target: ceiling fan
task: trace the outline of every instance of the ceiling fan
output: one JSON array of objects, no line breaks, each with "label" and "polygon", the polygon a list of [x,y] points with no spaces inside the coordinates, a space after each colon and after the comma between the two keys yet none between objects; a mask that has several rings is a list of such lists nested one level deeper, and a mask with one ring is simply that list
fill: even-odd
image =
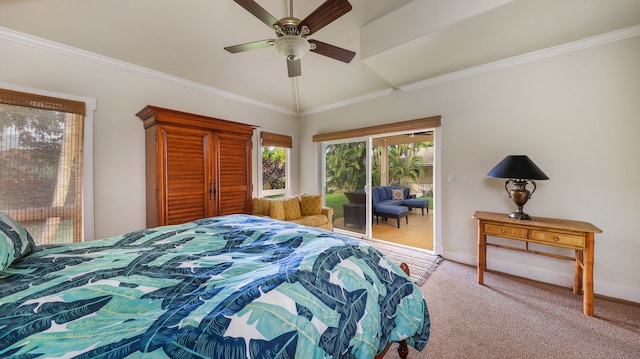
[{"label": "ceiling fan", "polygon": [[355,52],[348,50],[313,39],[307,39],[307,36],[311,35],[348,12],[353,8],[347,0],[327,0],[303,20],[293,17],[293,0],[290,1],[290,16],[278,20],[253,0],[233,0],[276,32],[276,39],[268,39],[223,48],[231,53],[235,53],[274,46],[278,52],[287,58],[288,77],[296,77],[301,75],[301,66],[300,59],[310,51],[347,63],[353,59]]}]

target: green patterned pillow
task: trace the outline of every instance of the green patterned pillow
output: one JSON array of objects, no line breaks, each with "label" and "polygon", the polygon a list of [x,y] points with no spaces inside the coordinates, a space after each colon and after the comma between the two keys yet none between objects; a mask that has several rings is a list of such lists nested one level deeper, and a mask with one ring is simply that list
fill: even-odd
[{"label": "green patterned pillow", "polygon": [[35,244],[31,236],[25,228],[18,222],[9,216],[2,212],[0,212],[0,272],[10,266],[12,262],[21,258],[30,253],[35,246]]}]

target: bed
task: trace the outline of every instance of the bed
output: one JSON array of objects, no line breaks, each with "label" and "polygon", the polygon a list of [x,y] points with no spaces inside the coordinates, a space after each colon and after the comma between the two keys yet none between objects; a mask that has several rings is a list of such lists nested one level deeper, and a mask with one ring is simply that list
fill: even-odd
[{"label": "bed", "polygon": [[403,341],[419,350],[426,346],[430,331],[429,312],[420,290],[398,266],[365,242],[323,230],[270,219],[246,215],[231,215],[204,219],[183,224],[142,230],[110,238],[74,244],[35,246],[28,233],[16,222],[4,216],[0,222],[0,269],[4,269],[0,275],[0,357],[33,358],[280,358],[372,358],[387,349],[390,343]]}]

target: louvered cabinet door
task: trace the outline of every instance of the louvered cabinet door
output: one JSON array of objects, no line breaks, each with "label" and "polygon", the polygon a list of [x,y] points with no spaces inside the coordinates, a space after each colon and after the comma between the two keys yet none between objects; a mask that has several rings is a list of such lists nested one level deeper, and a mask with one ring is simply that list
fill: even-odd
[{"label": "louvered cabinet door", "polygon": [[159,157],[163,159],[159,173],[158,183],[159,190],[158,203],[160,219],[159,225],[178,224],[194,220],[213,216],[213,196],[212,165],[212,136],[210,131],[168,126],[159,126]]},{"label": "louvered cabinet door", "polygon": [[244,213],[251,213],[251,195],[252,191],[251,184],[251,155],[252,141],[250,136],[221,133],[217,133],[213,135],[214,137],[214,147],[215,151],[214,172],[216,178],[215,183],[215,201],[214,206],[216,215],[222,215]]}]

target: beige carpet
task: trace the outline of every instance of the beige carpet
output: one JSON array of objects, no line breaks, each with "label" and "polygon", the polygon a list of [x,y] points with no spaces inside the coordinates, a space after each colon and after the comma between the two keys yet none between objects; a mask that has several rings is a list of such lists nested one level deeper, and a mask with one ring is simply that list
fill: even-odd
[{"label": "beige carpet", "polygon": [[[582,296],[574,295],[570,289],[493,272],[485,273],[485,286],[477,285],[476,268],[444,260],[421,288],[427,301],[431,319],[431,333],[428,345],[421,353],[410,347],[409,358],[419,359],[426,358],[640,358],[640,304],[624,302],[599,297],[595,298],[595,317],[586,317],[582,312]],[[384,358],[399,358],[393,347]]]}]

